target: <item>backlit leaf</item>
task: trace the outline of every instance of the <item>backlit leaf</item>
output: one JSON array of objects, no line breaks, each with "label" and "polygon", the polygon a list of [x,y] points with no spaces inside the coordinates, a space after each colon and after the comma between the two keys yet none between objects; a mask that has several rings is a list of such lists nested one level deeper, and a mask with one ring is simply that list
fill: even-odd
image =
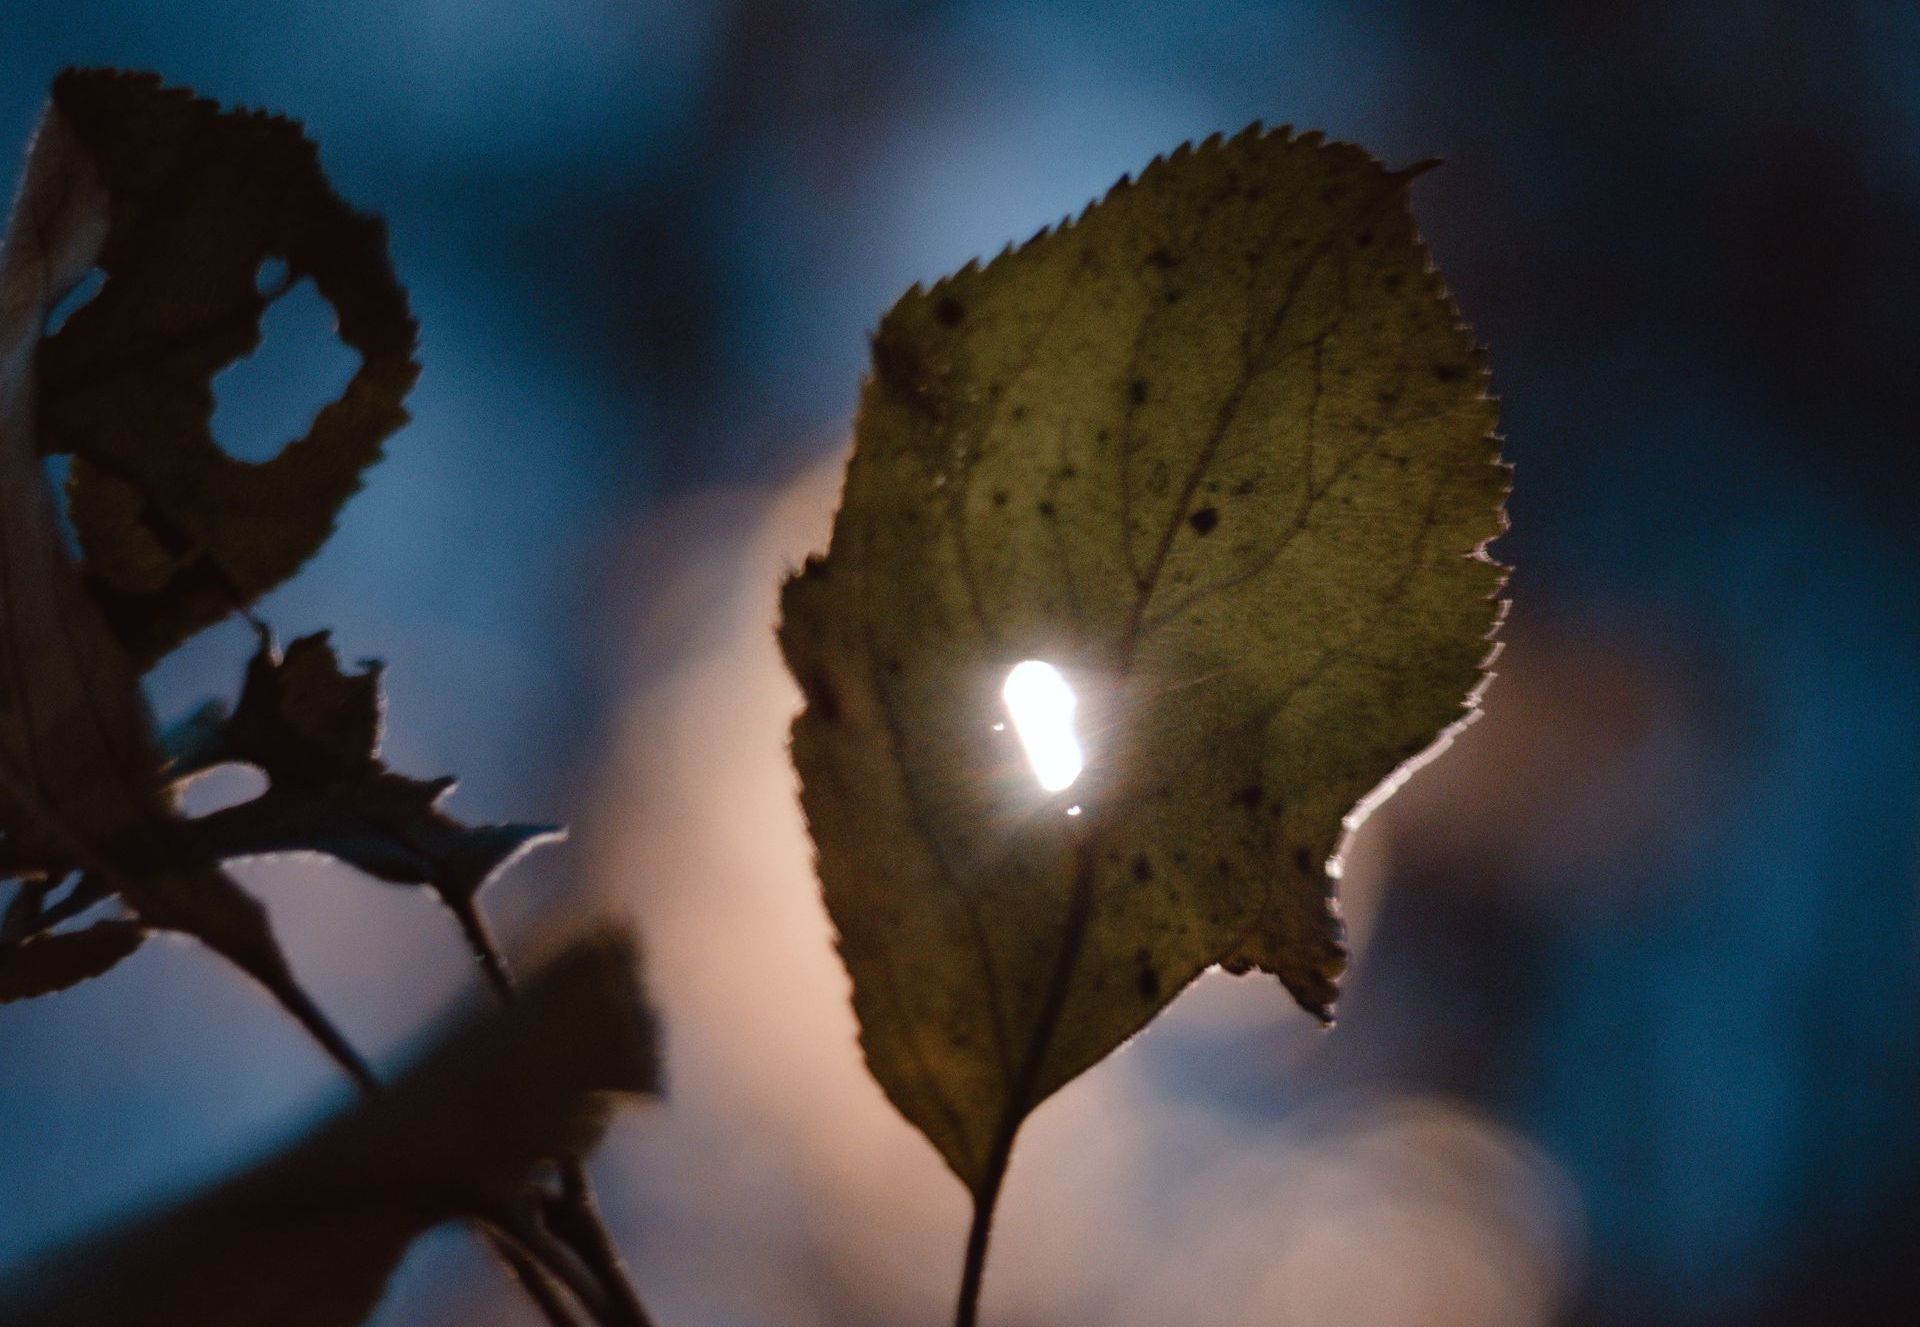
[{"label": "backlit leaf", "polygon": [[[1252,130],[1159,160],[1070,224],[901,300],[880,324],[830,551],[787,584],[780,639],[807,702],[792,735],[805,805],[872,1072],[976,1194],[992,1185],[1021,1120],[1045,1097],[1115,1048],[1208,966],[1274,972],[1305,1007],[1329,1019],[1345,957],[1332,883],[1350,813],[1464,718],[1484,673],[1503,574],[1481,550],[1502,529],[1505,488],[1480,358],[1429,263],[1408,211],[1409,172],[1391,173],[1355,147]],[[1011,669],[1027,660],[1049,662],[1073,689],[1085,770],[1059,792],[1043,789],[1000,696]]]}]

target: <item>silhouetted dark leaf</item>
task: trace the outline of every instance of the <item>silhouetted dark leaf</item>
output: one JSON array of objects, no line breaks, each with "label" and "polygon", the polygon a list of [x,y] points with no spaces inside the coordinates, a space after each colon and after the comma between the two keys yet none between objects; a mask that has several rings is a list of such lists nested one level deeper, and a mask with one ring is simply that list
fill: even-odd
[{"label": "silhouetted dark leaf", "polygon": [[295,985],[259,904],[226,877],[162,803],[158,774],[161,765],[134,667],[66,557],[38,447],[41,328],[48,313],[101,257],[113,204],[90,149],[57,105],[42,117],[0,257],[0,608],[7,648],[0,651],[0,819],[10,855],[84,871],[126,898],[144,923],[191,933],[264,984],[346,1063],[355,1059],[336,1032]]},{"label": "silhouetted dark leaf", "polygon": [[291,641],[282,657],[266,639],[249,664],[240,702],[224,724],[203,734],[191,756],[200,767],[226,759],[248,762],[269,776],[269,788],[259,796],[192,822],[209,851],[222,858],[305,850],[329,854],[389,882],[427,885],[458,911],[466,908],[485,884],[523,851],[565,835],[558,826],[510,824],[471,827],[446,815],[436,805],[454,787],[452,778],[423,781],[392,773],[379,759],[382,708],[377,666],[345,674],[325,632]]},{"label": "silhouetted dark leaf", "polygon": [[[808,702],[793,731],[793,754],[872,1073],[977,1195],[994,1182],[1019,1123],[1044,1097],[1113,1050],[1210,965],[1275,972],[1306,1008],[1328,1018],[1345,958],[1332,881],[1350,812],[1466,715],[1486,664],[1503,573],[1480,552],[1501,529],[1504,488],[1480,359],[1429,263],[1408,213],[1407,181],[1354,147],[1252,131],[1159,160],[1073,223],[900,301],[881,322],[830,552],[787,584],[781,643]],[[1045,792],[1008,726],[999,691],[1016,663],[1050,661],[1076,692],[1086,770],[1064,792]]]},{"label": "silhouetted dark leaf", "polygon": [[16,944],[0,945],[0,1003],[50,994],[104,974],[139,947],[146,935],[145,928],[133,921],[106,920],[72,932],[35,935]]},{"label": "silhouetted dark leaf", "polygon": [[0,1282],[0,1321],[11,1327],[267,1327],[347,1327],[368,1317],[411,1240],[434,1225],[465,1217],[507,1223],[538,1163],[592,1148],[615,1098],[657,1090],[657,1055],[652,1020],[641,999],[634,956],[626,943],[605,937],[576,947],[528,983],[522,999],[469,1021],[388,1093],[359,1107],[290,1150],[197,1197],[65,1250]]},{"label": "silhouetted dark leaf", "polygon": [[[107,232],[92,261],[107,273],[103,288],[49,339],[42,354],[41,449],[75,454],[68,491],[88,583],[137,662],[144,667],[187,636],[243,606],[291,575],[330,535],[336,514],[406,416],[401,404],[418,374],[412,358],[416,329],[387,257],[384,225],[349,208],[333,193],[297,123],[258,112],[228,112],[149,76],[96,70],[66,72],[54,84],[53,105],[108,196]],[[363,361],[341,397],[321,410],[308,433],[260,465],[227,456],[212,437],[213,376],[259,344],[261,314],[280,292],[307,277],[338,314],[338,335]],[[256,288],[262,263],[283,259],[288,279],[277,291]]]},{"label": "silhouetted dark leaf", "polygon": [[154,767],[134,670],[86,595],[64,551],[36,440],[36,352],[45,315],[86,273],[106,232],[106,199],[96,174],[62,118],[50,114],[37,135],[0,259],[0,605],[8,648],[0,652],[0,815],[10,856],[25,862],[79,863],[94,855],[120,856],[146,847],[155,822]]}]

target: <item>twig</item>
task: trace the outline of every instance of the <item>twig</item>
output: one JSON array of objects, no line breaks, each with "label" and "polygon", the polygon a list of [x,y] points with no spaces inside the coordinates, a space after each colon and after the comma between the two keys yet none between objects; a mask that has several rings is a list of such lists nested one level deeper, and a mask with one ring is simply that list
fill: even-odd
[{"label": "twig", "polygon": [[[581,1157],[569,1155],[560,1158],[561,1190],[544,1204],[545,1226],[539,1228],[579,1261],[579,1267],[599,1289],[597,1303],[589,1306],[607,1327],[653,1327],[652,1320],[634,1289],[622,1259],[605,1226]],[[448,902],[491,989],[502,1002],[511,1002],[517,994],[512,974],[475,900],[464,899]]]},{"label": "twig", "polygon": [[484,1228],[489,1243],[511,1274],[551,1327],[579,1327],[578,1321],[565,1299],[563,1291],[534,1255],[524,1248],[507,1232],[488,1224]]}]

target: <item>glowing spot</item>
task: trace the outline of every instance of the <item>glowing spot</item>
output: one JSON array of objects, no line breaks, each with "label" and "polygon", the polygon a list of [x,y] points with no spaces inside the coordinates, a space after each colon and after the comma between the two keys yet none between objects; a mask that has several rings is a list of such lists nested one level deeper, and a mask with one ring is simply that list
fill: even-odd
[{"label": "glowing spot", "polygon": [[1082,814],[1083,808],[1079,805],[1073,805],[1066,809],[1067,816],[1078,816]]},{"label": "glowing spot", "polygon": [[1077,700],[1072,689],[1056,668],[1040,660],[1027,660],[1013,667],[1001,691],[1015,730],[1043,791],[1058,792],[1070,786],[1083,770],[1083,755],[1072,724]]}]

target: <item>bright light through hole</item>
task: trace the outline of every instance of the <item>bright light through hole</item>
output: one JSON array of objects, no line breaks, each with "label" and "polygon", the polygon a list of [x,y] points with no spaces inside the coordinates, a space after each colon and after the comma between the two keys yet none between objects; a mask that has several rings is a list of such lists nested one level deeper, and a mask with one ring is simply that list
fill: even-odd
[{"label": "bright light through hole", "polygon": [[1082,771],[1084,760],[1073,726],[1076,695],[1058,670],[1044,661],[1029,660],[1016,665],[1009,674],[1001,691],[1015,730],[1041,787],[1049,793],[1067,789]]}]

